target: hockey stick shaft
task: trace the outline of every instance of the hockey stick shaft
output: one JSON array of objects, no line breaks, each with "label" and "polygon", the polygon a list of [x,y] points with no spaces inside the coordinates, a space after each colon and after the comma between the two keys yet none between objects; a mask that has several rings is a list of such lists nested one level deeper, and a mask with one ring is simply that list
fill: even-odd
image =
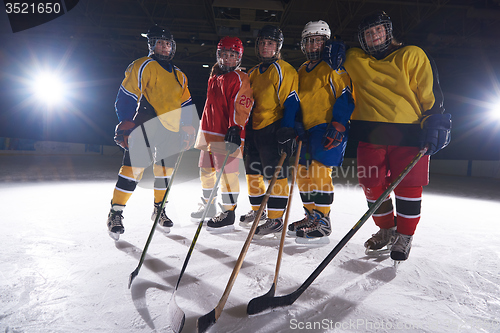
[{"label": "hockey stick shaft", "polygon": [[289,191],[289,195],[286,209],[283,227],[281,235],[280,243],[278,253],[273,284],[275,289],[278,279],[278,277],[281,265],[282,257],[286,235],[288,222],[291,209],[290,209],[293,196],[295,182],[297,177],[298,167],[302,145],[302,141],[299,142],[294,163],[294,167],[292,171],[292,177]]},{"label": "hockey stick shaft", "polygon": [[229,157],[231,153],[228,151],[226,155],[220,171],[217,176],[216,181],[213,187],[206,205],[202,216],[192,241],[186,257],[181,270],[175,289],[177,289],[188,263],[193,251],[199,235],[201,231],[204,221],[208,213],[209,205],[215,197],[220,180],[222,176]]},{"label": "hockey stick shaft", "polygon": [[229,150],[226,155],[211,192],[200,221],[185,259],[170,301],[167,307],[166,312],[168,320],[168,328],[167,332],[179,333],[183,328],[185,320],[185,314],[175,301],[175,294],[179,286],[181,280],[193,251],[196,243],[209,209],[209,205],[215,197],[219,184],[230,154]]},{"label": "hockey stick shaft", "polygon": [[244,259],[254,235],[264,209],[270,196],[272,190],[280,172],[281,172],[282,166],[286,157],[286,153],[283,152],[276,168],[272,179],[264,196],[260,206],[242,249],[236,263],[223,294],[216,307],[209,313],[199,318],[197,322],[198,332],[204,332],[217,321],[221,314],[240,270]]},{"label": "hockey stick shaft", "polygon": [[247,307],[247,314],[254,314],[253,304],[258,303],[260,298],[267,298],[272,297],[275,295],[278,278],[281,265],[283,249],[286,236],[288,222],[294,186],[296,178],[299,160],[300,160],[300,154],[302,146],[302,141],[299,141],[296,158],[294,164],[293,172],[290,187],[288,200],[283,227],[282,231],[281,236],[276,265],[274,279],[272,285],[270,289],[267,293],[263,295],[250,300]]},{"label": "hockey stick shaft", "polygon": [[260,298],[258,303],[254,301],[253,307],[254,313],[258,313],[267,309],[286,306],[293,304],[298,297],[305,291],[320,274],[347,243],[368,219],[380,206],[386,198],[396,187],[412,169],[426,152],[428,148],[423,148],[411,161],[392,183],[388,187],[346,235],[342,239],[321,263],[298,289],[287,295],[276,297]]},{"label": "hockey stick shaft", "polygon": [[165,203],[171,190],[174,179],[179,167],[184,151],[181,151],[178,157],[168,185],[162,201],[158,210],[150,232],[141,255],[138,265],[134,271],[130,274],[129,279],[128,288],[130,289],[132,283],[134,279],[138,274],[144,262],[146,254],[153,237],[156,227],[158,221],[161,213],[163,211]]}]

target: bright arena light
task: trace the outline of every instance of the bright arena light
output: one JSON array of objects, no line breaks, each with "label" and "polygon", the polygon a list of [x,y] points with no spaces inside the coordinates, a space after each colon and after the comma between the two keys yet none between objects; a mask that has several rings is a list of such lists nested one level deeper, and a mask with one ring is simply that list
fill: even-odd
[{"label": "bright arena light", "polygon": [[490,110],[490,112],[491,116],[495,119],[500,120],[500,101],[493,105],[493,106]]},{"label": "bright arena light", "polygon": [[64,87],[64,83],[61,77],[56,74],[48,72],[40,72],[34,79],[32,87],[34,93],[38,99],[48,105],[52,106],[58,104],[64,100],[65,91]]}]

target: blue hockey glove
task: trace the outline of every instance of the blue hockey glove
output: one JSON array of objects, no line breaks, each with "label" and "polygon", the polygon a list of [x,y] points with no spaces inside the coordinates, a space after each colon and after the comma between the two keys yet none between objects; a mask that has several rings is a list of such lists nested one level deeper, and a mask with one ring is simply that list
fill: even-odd
[{"label": "blue hockey glove", "polygon": [[339,69],[343,64],[346,58],[346,47],[344,43],[341,39],[334,36],[333,39],[326,40],[325,46],[323,52],[323,60],[334,70]]},{"label": "blue hockey glove", "polygon": [[238,149],[241,144],[241,139],[240,134],[241,130],[240,127],[235,125],[229,128],[225,136],[224,140],[226,143],[226,150],[230,152],[232,154]]},{"label": "blue hockey glove", "polygon": [[327,128],[323,137],[323,141],[322,141],[324,149],[325,150],[329,150],[338,146],[341,144],[344,137],[344,133],[346,129],[343,125],[337,122],[333,121],[327,126]]},{"label": "blue hockey glove", "polygon": [[306,144],[308,140],[308,133],[305,129],[303,123],[299,121],[295,121],[294,129],[297,134],[299,140],[303,142],[303,145],[307,145]]},{"label": "blue hockey glove", "polygon": [[433,114],[424,118],[421,123],[422,132],[420,138],[420,148],[427,146],[428,148],[426,155],[432,155],[448,145],[451,139],[451,129],[452,127],[451,114],[447,113],[442,114]]},{"label": "blue hockey glove", "polygon": [[135,123],[133,121],[127,120],[123,120],[116,126],[114,140],[116,144],[126,150],[128,150],[129,146],[128,145],[128,139],[131,133],[135,127]]},{"label": "blue hockey glove", "polygon": [[285,127],[277,130],[276,135],[277,140],[279,145],[279,150],[281,154],[281,151],[286,152],[287,156],[291,156],[294,152],[296,149],[296,138],[297,136],[294,129],[290,127]]}]

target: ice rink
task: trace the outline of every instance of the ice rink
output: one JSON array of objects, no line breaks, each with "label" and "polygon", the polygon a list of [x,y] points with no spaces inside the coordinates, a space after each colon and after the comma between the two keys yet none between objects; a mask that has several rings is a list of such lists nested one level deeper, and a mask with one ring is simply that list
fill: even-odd
[{"label": "ice rink", "polygon": [[[190,219],[190,213],[196,209],[201,195],[197,164],[198,151],[192,150],[185,154],[167,204],[167,213],[175,224],[168,235],[158,226],[143,266],[129,291],[127,286],[130,273],[135,269],[152,225],[153,192],[150,168],[124,211],[125,234],[115,243],[107,234],[106,221],[111,197],[122,156],[0,155],[0,262],[0,331],[9,333],[36,332],[164,332],[166,324],[165,311],[197,227]],[[409,260],[395,270],[388,255],[375,258],[365,256],[363,243],[377,229],[371,219],[366,223],[307,290],[291,306],[252,316],[245,314],[249,300],[268,292],[273,280],[279,239],[253,240],[221,316],[209,332],[450,332],[500,332],[500,180],[431,174],[431,183],[424,190],[421,220],[414,238]],[[176,295],[177,303],[187,315],[183,332],[196,332],[196,319],[211,311],[218,303],[249,231],[237,225],[234,233],[212,234],[203,228]],[[287,294],[297,289],[368,209],[363,193],[352,177],[352,165],[346,165],[335,181],[335,199],[331,215],[333,230],[329,244],[321,247],[308,247],[296,244],[293,238],[286,239],[276,295]],[[238,202],[237,217],[250,209],[243,172],[240,176],[241,192]],[[290,223],[303,217],[300,199],[295,188]]]}]

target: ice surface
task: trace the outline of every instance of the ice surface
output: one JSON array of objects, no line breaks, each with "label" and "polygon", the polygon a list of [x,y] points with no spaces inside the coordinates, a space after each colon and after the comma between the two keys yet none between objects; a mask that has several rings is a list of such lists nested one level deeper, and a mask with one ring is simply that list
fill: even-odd
[{"label": "ice surface", "polygon": [[[188,216],[196,208],[201,192],[197,164],[197,151],[186,153],[167,205],[167,213],[175,223],[169,235],[157,229],[144,264],[131,289],[127,289],[129,275],[135,269],[152,225],[150,218],[153,207],[152,177],[147,175],[130,200],[124,212],[125,232],[116,244],[108,235],[105,223],[122,156],[0,156],[0,332],[161,332],[167,326],[166,309],[197,226]],[[363,242],[377,230],[371,219],[365,224],[302,296],[291,306],[252,316],[246,315],[246,306],[252,298],[265,294],[272,285],[279,239],[253,240],[221,317],[209,332],[500,332],[500,228],[498,224],[500,208],[500,180],[431,175],[431,184],[424,189],[421,221],[415,235],[410,258],[395,271],[388,256],[376,258],[365,256]],[[195,332],[197,318],[211,311],[218,304],[249,230],[236,225],[236,232],[212,235],[203,228],[176,295],[177,303],[187,315],[183,332]],[[292,237],[286,240],[276,295],[288,294],[300,286],[343,236],[348,232],[367,209],[363,194],[352,179],[338,179],[332,211],[333,232],[327,246],[311,248],[296,244]],[[240,174],[241,194],[238,202],[237,217],[250,209],[244,176]],[[291,222],[303,217],[300,199],[297,192],[292,203]]]}]

